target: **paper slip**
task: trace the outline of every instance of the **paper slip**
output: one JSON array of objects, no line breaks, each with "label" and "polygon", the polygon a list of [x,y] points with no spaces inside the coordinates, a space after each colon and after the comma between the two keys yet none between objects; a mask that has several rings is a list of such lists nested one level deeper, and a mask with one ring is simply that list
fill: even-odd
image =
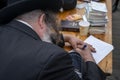
[{"label": "paper slip", "polygon": [[85,42],[92,45],[96,50],[96,53],[92,53],[95,60],[97,64],[104,58],[113,50],[113,46],[112,45],[107,43],[103,41],[98,39],[91,35],[91,36],[88,37],[84,42]]},{"label": "paper slip", "polygon": [[93,10],[102,11],[103,12],[107,12],[106,4],[104,3],[97,2],[91,1],[91,6]]}]

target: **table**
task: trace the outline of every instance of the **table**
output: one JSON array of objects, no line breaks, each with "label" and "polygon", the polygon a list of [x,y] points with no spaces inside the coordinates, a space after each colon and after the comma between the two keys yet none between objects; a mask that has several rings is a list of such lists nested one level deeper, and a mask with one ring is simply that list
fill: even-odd
[{"label": "table", "polygon": [[[94,34],[94,36],[108,43],[112,44],[112,6],[111,2],[113,1],[110,0],[105,0],[105,2],[107,6],[108,12],[107,11],[108,17],[109,23],[108,21],[106,28],[105,26],[106,30],[105,34]],[[98,64],[101,69],[106,73],[112,74],[112,52],[108,55]],[[59,16],[61,20],[63,20],[67,17],[66,16],[77,13],[84,14],[85,10],[84,12],[85,9],[80,9],[82,10],[78,9],[72,9],[74,10],[65,11],[61,13],[59,13]],[[86,36],[79,36],[79,32],[74,32],[62,31],[63,34],[69,34],[77,37],[83,40],[84,40],[88,37]],[[70,50],[71,48],[68,46],[65,47],[66,50]]]}]

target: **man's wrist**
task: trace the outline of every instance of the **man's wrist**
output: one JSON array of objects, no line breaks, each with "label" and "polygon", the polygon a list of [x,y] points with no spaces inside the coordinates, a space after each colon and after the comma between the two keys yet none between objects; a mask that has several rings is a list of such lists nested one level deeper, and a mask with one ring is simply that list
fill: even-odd
[{"label": "man's wrist", "polygon": [[83,60],[86,62],[90,61],[96,63],[94,59],[95,58],[87,58]]},{"label": "man's wrist", "polygon": [[70,42],[71,36],[69,35],[63,35],[65,43],[66,42]]}]

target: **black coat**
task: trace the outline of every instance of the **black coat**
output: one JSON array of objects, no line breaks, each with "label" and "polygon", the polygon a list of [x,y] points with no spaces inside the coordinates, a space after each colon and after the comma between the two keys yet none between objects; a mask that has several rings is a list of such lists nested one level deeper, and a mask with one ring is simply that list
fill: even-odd
[{"label": "black coat", "polygon": [[1,9],[7,5],[7,0],[0,0],[0,9]]},{"label": "black coat", "polygon": [[[20,22],[14,20],[14,21],[2,26],[0,26],[0,80],[79,80],[77,75],[74,71],[74,69],[72,65],[72,60],[68,53],[66,52],[61,48],[53,44],[41,41],[41,40],[35,32],[30,28],[26,25]],[[90,67],[88,69],[88,73],[93,72],[91,76],[91,74],[87,77],[91,80],[100,80],[98,79],[97,79],[100,74],[99,73],[100,69],[97,67],[95,63],[89,62],[85,64]],[[95,77],[95,79],[91,79],[91,77]],[[95,74],[94,76],[92,75]],[[96,72],[97,70],[97,74]]]}]

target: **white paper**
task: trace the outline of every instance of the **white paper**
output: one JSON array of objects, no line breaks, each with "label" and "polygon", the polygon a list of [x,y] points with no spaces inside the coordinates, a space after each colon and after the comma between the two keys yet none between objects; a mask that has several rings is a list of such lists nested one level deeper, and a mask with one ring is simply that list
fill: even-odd
[{"label": "white paper", "polygon": [[77,4],[76,7],[76,8],[80,9],[84,8],[89,4],[85,3],[79,3],[81,4]]},{"label": "white paper", "polygon": [[102,11],[103,12],[107,12],[106,4],[104,3],[97,2],[91,1],[91,6],[93,10]]},{"label": "white paper", "polygon": [[85,42],[90,44],[96,49],[96,53],[92,53],[93,56],[97,64],[104,58],[113,50],[113,46],[112,45],[107,43],[103,41],[98,39],[91,35],[91,36],[88,37],[85,41]]}]

